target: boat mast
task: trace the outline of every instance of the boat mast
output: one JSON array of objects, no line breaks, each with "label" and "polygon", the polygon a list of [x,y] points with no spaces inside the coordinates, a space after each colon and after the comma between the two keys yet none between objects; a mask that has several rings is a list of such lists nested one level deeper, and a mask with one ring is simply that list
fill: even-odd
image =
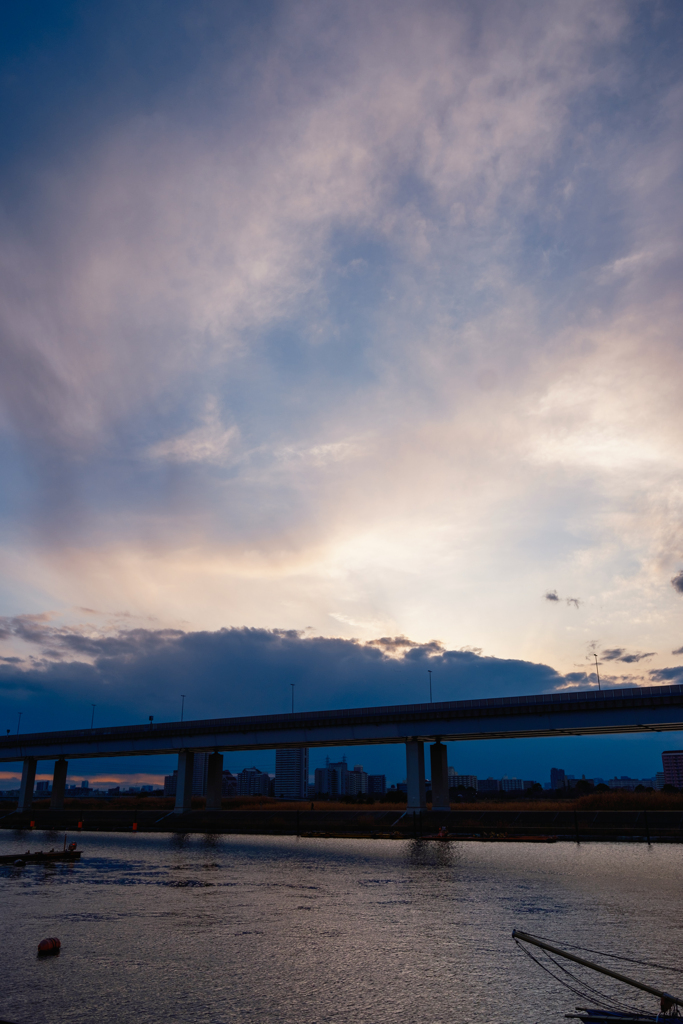
[{"label": "boat mast", "polygon": [[513,938],[530,943],[611,977],[622,982],[666,1000],[670,1000],[672,1004],[683,1006],[683,1000],[655,987],[639,982],[624,975],[567,952],[529,934],[515,929],[512,933]]}]

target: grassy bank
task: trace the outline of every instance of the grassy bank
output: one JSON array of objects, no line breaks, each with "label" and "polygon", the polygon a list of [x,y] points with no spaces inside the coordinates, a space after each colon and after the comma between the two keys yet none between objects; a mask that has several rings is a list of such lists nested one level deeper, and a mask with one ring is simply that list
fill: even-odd
[{"label": "grassy bank", "polygon": [[[450,809],[462,811],[602,811],[636,811],[641,810],[676,811],[683,810],[683,793],[644,792],[640,793],[623,792],[592,793],[575,798],[538,797],[514,799],[491,799],[453,802]],[[352,803],[319,800],[295,802],[279,801],[261,797],[239,797],[222,800],[223,810],[257,811],[261,810],[372,811],[395,811],[399,815],[406,805],[392,802]],[[138,810],[171,811],[174,805],[174,798],[124,796],[108,800],[100,799],[64,799],[65,808],[85,810]],[[34,810],[49,809],[49,799],[33,801]],[[195,797],[192,801],[193,810],[202,810],[205,806],[205,798]],[[16,801],[3,801],[0,806],[9,809],[16,805]]]}]

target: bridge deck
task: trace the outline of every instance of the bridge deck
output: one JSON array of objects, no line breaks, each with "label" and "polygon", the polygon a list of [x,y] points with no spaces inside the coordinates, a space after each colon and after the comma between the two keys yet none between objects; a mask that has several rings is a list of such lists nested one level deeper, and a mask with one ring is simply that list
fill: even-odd
[{"label": "bridge deck", "polygon": [[455,741],[464,740],[683,730],[683,685],[578,691],[473,700],[303,712],[281,715],[267,715],[34,733],[0,738],[0,762],[14,762],[29,757],[41,759],[101,757],[176,753],[182,749],[216,751],[402,743],[410,739]]}]

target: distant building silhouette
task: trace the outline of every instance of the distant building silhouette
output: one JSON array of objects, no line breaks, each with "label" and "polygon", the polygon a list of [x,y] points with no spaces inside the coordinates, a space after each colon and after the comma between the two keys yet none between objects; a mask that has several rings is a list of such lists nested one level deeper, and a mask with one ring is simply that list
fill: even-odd
[{"label": "distant building silhouette", "polygon": [[332,800],[347,795],[349,791],[348,768],[345,758],[341,762],[331,763],[327,760],[326,766],[315,770],[315,794],[327,794]]},{"label": "distant building silhouette", "polygon": [[309,752],[307,748],[295,748],[293,749],[277,749],[274,792],[275,796],[291,799],[306,799],[308,795]]},{"label": "distant building silhouette", "polygon": [[222,772],[222,780],[221,795],[224,797],[232,797],[237,796],[237,777],[227,769]]},{"label": "distant building silhouette", "polygon": [[478,784],[478,780],[477,776],[469,775],[459,775],[451,772],[449,767],[448,779],[449,789],[468,788],[477,789]]},{"label": "distant building silhouette", "polygon": [[193,772],[192,791],[192,796],[206,796],[208,779],[208,769],[209,753],[195,753],[194,758]]},{"label": "distant building silhouette", "polygon": [[551,789],[555,790],[567,788],[567,780],[564,769],[555,768],[551,768],[550,775]]},{"label": "distant building silhouette", "polygon": [[368,775],[363,769],[363,765],[355,765],[353,769],[348,774],[348,795],[360,795],[368,793]]},{"label": "distant building silhouette", "polygon": [[246,768],[237,775],[237,792],[239,796],[248,795],[253,795],[268,796],[270,793],[270,788],[271,780],[269,774],[254,767],[246,770]]},{"label": "distant building silhouette", "polygon": [[372,795],[384,795],[386,792],[386,776],[382,774],[383,775],[368,775],[368,785],[367,792]]},{"label": "distant building silhouette", "polygon": [[664,784],[672,785],[678,788],[683,788],[683,751],[680,750],[676,751],[666,751],[662,753],[662,757],[664,780]]}]

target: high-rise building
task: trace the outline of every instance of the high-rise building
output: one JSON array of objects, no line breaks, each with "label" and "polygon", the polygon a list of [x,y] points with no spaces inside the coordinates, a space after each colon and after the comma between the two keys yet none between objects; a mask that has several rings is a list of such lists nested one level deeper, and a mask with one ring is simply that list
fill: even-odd
[{"label": "high-rise building", "polygon": [[486,779],[479,779],[478,782],[477,788],[479,792],[498,792],[500,789],[500,784],[499,780],[490,777]]},{"label": "high-rise building", "polygon": [[550,775],[551,789],[556,790],[566,788],[567,780],[564,769],[555,768],[551,768]]},{"label": "high-rise building", "polygon": [[368,785],[367,792],[372,795],[384,795],[386,792],[386,776],[382,774],[383,775],[368,775]]},{"label": "high-rise building", "polygon": [[298,800],[307,798],[308,793],[309,752],[307,748],[276,749],[275,796]]},{"label": "high-rise building", "polygon": [[193,772],[192,791],[192,796],[206,796],[207,792],[208,776],[208,763],[210,754],[196,752],[194,756]]},{"label": "high-rise building", "polygon": [[36,784],[36,791],[39,793],[46,793],[50,792],[51,788],[51,783],[48,781],[38,781]]},{"label": "high-rise building", "polygon": [[164,797],[175,797],[177,792],[177,770],[174,770],[172,774],[164,777]]},{"label": "high-rise building", "polygon": [[315,770],[315,793],[326,794],[332,799],[347,795],[349,791],[348,784],[349,770],[344,758],[341,762],[331,763],[327,760],[326,766]]},{"label": "high-rise building", "polygon": [[352,770],[348,772],[348,791],[349,795],[368,794],[368,775],[363,769],[363,765],[355,765]]},{"label": "high-rise building", "polygon": [[664,784],[672,785],[682,789],[683,785],[683,751],[680,750],[676,751],[666,751],[662,753]]},{"label": "high-rise building", "polygon": [[662,790],[664,783],[665,785],[664,773],[663,771],[661,772],[657,772],[655,778],[655,783],[654,788],[659,791]]},{"label": "high-rise building", "polygon": [[237,796],[238,788],[238,781],[236,776],[229,770],[224,770],[222,773],[222,780],[221,795],[224,797],[232,797]]},{"label": "high-rise building", "polygon": [[245,769],[237,775],[237,791],[239,796],[248,795],[253,795],[268,796],[270,792],[270,786],[271,780],[269,774],[262,771],[255,767],[249,769]]}]

